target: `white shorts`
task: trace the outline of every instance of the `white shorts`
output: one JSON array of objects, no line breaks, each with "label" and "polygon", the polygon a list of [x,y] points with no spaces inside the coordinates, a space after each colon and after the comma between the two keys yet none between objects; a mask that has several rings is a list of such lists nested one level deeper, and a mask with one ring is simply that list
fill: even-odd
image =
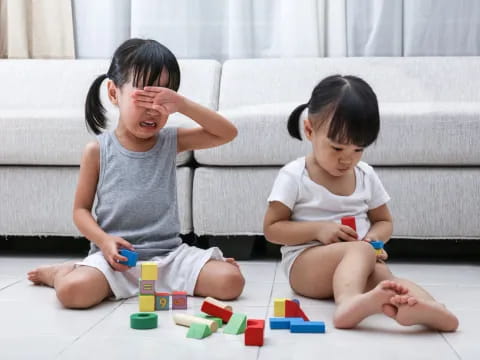
[{"label": "white shorts", "polygon": [[[164,256],[157,256],[147,261],[157,262],[158,267],[159,277],[155,284],[155,288],[157,292],[186,291],[189,295],[193,295],[198,276],[204,265],[210,260],[225,260],[220,248],[214,247],[205,250],[192,246],[186,244],[182,244],[171,252]],[[138,295],[139,288],[140,266],[138,262],[136,266],[124,272],[120,272],[113,270],[100,251],[85,258],[82,262],[75,263],[79,266],[89,266],[100,270],[106,278],[116,300],[127,298]]]},{"label": "white shorts", "polygon": [[299,255],[305,250],[311,247],[324,245],[317,241],[313,241],[304,244],[292,246],[282,246],[281,249],[282,258],[281,263],[282,268],[288,280],[290,280],[290,276],[291,268],[294,262]]}]

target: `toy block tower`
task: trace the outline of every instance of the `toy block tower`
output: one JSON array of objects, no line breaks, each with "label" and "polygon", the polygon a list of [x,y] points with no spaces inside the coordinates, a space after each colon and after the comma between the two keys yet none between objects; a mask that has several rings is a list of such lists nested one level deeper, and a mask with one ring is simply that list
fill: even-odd
[{"label": "toy block tower", "polygon": [[157,264],[153,262],[142,262],[141,265],[141,276],[139,280],[139,312],[151,312],[155,311],[155,282],[158,277],[158,273]]}]

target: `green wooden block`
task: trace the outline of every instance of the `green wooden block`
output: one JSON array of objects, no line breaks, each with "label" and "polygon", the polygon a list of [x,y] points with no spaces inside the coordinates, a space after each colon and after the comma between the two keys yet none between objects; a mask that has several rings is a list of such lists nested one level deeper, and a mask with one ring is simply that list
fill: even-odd
[{"label": "green wooden block", "polygon": [[208,336],[212,333],[208,325],[204,324],[193,323],[189,328],[188,332],[187,333],[187,338],[203,339],[204,338]]},{"label": "green wooden block", "polygon": [[218,325],[218,328],[221,328],[223,326],[223,322],[222,319],[217,317],[211,316],[207,314],[203,313],[198,313],[200,314],[196,314],[195,316],[215,321]]},{"label": "green wooden block", "polygon": [[236,335],[244,333],[246,328],[246,324],[247,316],[244,314],[233,314],[230,319],[226,326],[224,328],[223,333]]}]

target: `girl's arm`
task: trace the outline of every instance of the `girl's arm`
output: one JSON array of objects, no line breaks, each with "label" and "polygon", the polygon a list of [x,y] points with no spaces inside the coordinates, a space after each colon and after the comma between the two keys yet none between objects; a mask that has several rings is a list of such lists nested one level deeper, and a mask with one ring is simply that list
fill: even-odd
[{"label": "girl's arm", "polygon": [[218,146],[233,140],[237,134],[237,129],[232,123],[216,112],[190,100],[167,88],[159,87],[146,87],[142,90],[136,90],[132,95],[136,105],[148,109],[154,110],[166,116],[176,112],[179,112],[197,122],[202,127],[190,129],[178,128],[177,152],[190,150],[203,149]]},{"label": "girl's arm", "polygon": [[193,129],[182,128],[178,128],[177,152],[190,150],[203,149],[218,146],[231,141],[237,136],[237,130],[235,126],[225,118],[218,113],[185,98],[184,99],[183,106],[179,108],[179,112],[197,122],[202,127]]},{"label": "girl's arm", "polygon": [[368,217],[372,225],[369,230],[365,237],[366,239],[375,240],[380,240],[384,242],[384,243],[388,242],[393,232],[393,220],[390,212],[388,206],[385,204],[378,207],[367,212]]},{"label": "girl's arm", "polygon": [[320,221],[290,221],[291,210],[281,202],[277,201],[272,201],[269,205],[264,220],[264,234],[268,241],[276,244],[287,245],[299,245],[314,240],[320,241],[324,244],[328,244],[341,241],[353,241],[357,240],[356,232],[348,226],[338,224],[334,222]]},{"label": "girl's arm", "polygon": [[118,237],[111,236],[103,231],[93,217],[91,212],[95,197],[96,189],[99,177],[100,161],[100,148],[98,142],[92,142],[86,145],[81,161],[79,178],[75,195],[73,211],[73,221],[81,233],[89,240],[95,243],[102,251],[106,259],[114,269],[121,271],[128,270],[127,266],[120,264],[115,260],[126,261],[127,259],[118,254],[118,250],[117,246],[122,246],[133,251],[132,245],[125,240]]}]

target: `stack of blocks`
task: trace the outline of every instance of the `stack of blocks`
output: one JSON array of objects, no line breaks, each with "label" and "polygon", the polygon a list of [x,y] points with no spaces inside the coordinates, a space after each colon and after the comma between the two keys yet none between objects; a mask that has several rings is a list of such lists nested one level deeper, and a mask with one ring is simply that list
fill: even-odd
[{"label": "stack of blocks", "polygon": [[183,291],[175,291],[171,293],[163,292],[155,292],[155,283],[158,278],[158,273],[157,264],[154,262],[143,262],[141,265],[141,276],[139,280],[139,312],[152,312],[158,310],[168,310],[170,307],[170,295],[172,299],[171,304],[171,309],[187,309],[187,293]]},{"label": "stack of blocks", "polygon": [[290,329],[290,333],[325,333],[325,323],[320,321],[310,321],[301,308],[298,300],[296,299],[291,300],[283,298],[285,299],[274,299],[274,317],[270,319],[270,329]]}]

